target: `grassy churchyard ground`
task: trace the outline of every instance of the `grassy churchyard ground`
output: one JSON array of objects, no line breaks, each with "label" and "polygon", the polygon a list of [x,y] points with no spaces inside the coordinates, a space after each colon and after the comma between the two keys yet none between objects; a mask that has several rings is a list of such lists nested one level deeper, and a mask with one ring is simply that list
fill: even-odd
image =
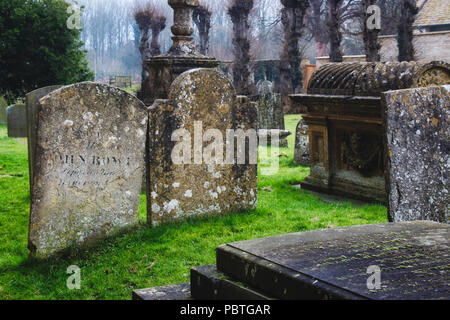
[{"label": "grassy churchyard ground", "polygon": [[[27,241],[30,199],[26,139],[11,139],[7,137],[6,125],[0,125],[0,300],[5,299],[130,299],[132,290],[150,287],[189,282],[189,271],[191,267],[215,263],[215,248],[219,245],[230,242],[295,232],[344,226],[387,222],[386,207],[379,205],[360,204],[347,201],[331,202],[294,187],[291,183],[299,182],[308,175],[310,169],[292,164],[295,135],[289,136],[289,148],[281,148],[280,172],[274,176],[259,176],[258,209],[251,212],[215,217],[200,218],[171,224],[152,229],[145,225],[145,195],[142,195],[140,211],[141,223],[133,232],[116,236],[99,243],[88,251],[78,250],[67,256],[45,261],[28,259]],[[68,278],[67,267],[75,265],[81,268],[81,290],[68,290],[66,283]],[[300,115],[287,115],[286,120],[287,129],[294,133]]]}]

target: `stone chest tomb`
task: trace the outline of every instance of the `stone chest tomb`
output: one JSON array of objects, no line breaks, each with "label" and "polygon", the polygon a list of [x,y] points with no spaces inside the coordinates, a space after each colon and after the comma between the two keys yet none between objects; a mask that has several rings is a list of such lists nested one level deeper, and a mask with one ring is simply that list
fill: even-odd
[{"label": "stone chest tomb", "polygon": [[388,210],[388,217],[391,222],[422,220],[430,220],[445,223],[450,223],[450,198],[449,194],[450,178],[450,85],[392,91],[383,93],[382,103],[385,117],[384,125],[386,169],[386,187],[389,199]]},{"label": "stone chest tomb", "polygon": [[308,94],[299,94],[290,96],[294,104],[306,106],[307,112],[303,117],[309,128],[311,174],[302,182],[302,188],[328,193],[338,194],[368,201],[386,202],[384,154],[382,126],[383,120],[381,104],[381,94],[385,91],[450,83],[450,66],[443,62],[422,63],[418,62],[390,63],[350,63],[328,64],[322,67],[314,74],[309,83]]}]

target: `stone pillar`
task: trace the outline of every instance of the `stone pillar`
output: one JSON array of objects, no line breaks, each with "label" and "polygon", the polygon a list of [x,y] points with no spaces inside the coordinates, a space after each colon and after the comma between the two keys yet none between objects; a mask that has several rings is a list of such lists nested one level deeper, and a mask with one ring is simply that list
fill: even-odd
[{"label": "stone pillar", "polygon": [[145,62],[149,72],[148,80],[144,83],[139,98],[147,104],[151,104],[157,99],[167,99],[171,84],[180,74],[186,71],[197,68],[215,68],[220,64],[215,58],[207,57],[198,52],[195,45],[192,41],[194,31],[192,17],[192,13],[195,8],[199,6],[199,0],[168,0],[168,4],[174,9],[174,23],[171,29],[173,36],[173,44],[170,50],[165,54],[153,57]]}]

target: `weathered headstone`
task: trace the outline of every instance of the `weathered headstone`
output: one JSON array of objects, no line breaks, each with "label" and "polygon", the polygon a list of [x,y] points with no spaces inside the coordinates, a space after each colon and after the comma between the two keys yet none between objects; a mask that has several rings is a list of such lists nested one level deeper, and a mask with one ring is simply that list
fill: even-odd
[{"label": "weathered headstone", "polygon": [[4,97],[0,97],[0,124],[7,124],[6,109],[8,106],[6,99]]},{"label": "weathered headstone", "polygon": [[449,190],[450,184],[450,126],[450,100],[449,96],[450,86],[446,86],[413,89],[385,92],[382,99],[384,107],[385,122],[384,131],[386,146],[386,155],[387,171],[386,182],[389,201],[388,209],[390,222],[418,220],[432,220],[449,224],[450,200]]},{"label": "weathered headstone", "polygon": [[[232,84],[223,74],[213,69],[194,69],[179,76],[172,84],[168,100],[157,100],[150,109],[149,150],[147,154],[149,166],[148,209],[148,221],[154,225],[174,219],[204,214],[217,214],[242,211],[255,208],[257,201],[257,136],[256,132],[257,120],[257,107],[245,97],[237,97]],[[237,129],[242,129],[242,133],[249,133],[249,141],[244,145],[237,142]],[[236,148],[246,157],[236,162]],[[211,150],[213,143],[217,148]]]},{"label": "weathered headstone", "polygon": [[23,138],[27,137],[26,118],[26,109],[25,105],[21,104],[18,104],[10,106],[6,109],[7,120],[8,137],[15,138]]},{"label": "weathered headstone", "polygon": [[280,129],[284,130],[285,128],[283,109],[283,107],[280,94],[274,93],[272,91],[272,85],[269,81],[265,81],[262,85],[261,92],[258,97],[257,101],[258,105],[258,129]]},{"label": "weathered headstone", "polygon": [[309,82],[308,94],[296,94],[290,96],[294,106],[306,107],[306,111],[302,116],[308,126],[310,143],[310,175],[301,182],[302,188],[324,193],[354,198],[365,201],[387,203],[387,193],[386,193],[383,133],[383,120],[381,102],[382,93],[388,91],[450,84],[450,65],[442,61],[428,62],[413,62],[357,63],[334,63],[323,66],[316,71]]},{"label": "weathered headstone", "polygon": [[[261,131],[260,134],[266,134],[270,130],[280,130],[279,133],[286,133],[285,128],[283,106],[281,95],[273,92],[273,86],[272,82],[266,80],[259,83],[257,88],[258,92],[257,96],[252,97],[253,101],[257,102],[258,106],[258,129]],[[279,145],[286,148],[288,145],[287,137],[290,133],[280,137]],[[268,138],[268,142],[270,145],[270,138]]]},{"label": "weathered headstone", "polygon": [[32,254],[39,257],[46,257],[74,245],[90,244],[97,239],[134,225],[138,222],[138,211],[143,170],[148,113],[144,104],[133,96],[119,89],[96,83],[86,82],[64,87],[51,93],[39,101],[37,113],[38,124],[37,129],[33,184],[31,198],[31,210],[29,236],[29,248]]},{"label": "weathered headstone", "polygon": [[39,99],[40,99],[51,92],[62,87],[59,85],[51,86],[45,87],[35,90],[31,92],[26,95],[26,120],[27,126],[28,148],[29,174],[30,180],[30,187],[31,189],[33,178],[33,170],[34,156],[36,141],[37,119],[37,107]]},{"label": "weathered headstone", "polygon": [[304,119],[301,119],[298,124],[296,130],[296,138],[294,154],[294,163],[306,166],[309,166],[310,162],[309,155],[310,151],[309,150],[309,136],[308,127],[306,124]]},{"label": "weathered headstone", "polygon": [[[156,300],[170,298],[188,300],[312,300],[449,300],[450,296],[448,249],[450,238],[450,225],[429,221],[408,222],[355,226],[295,233],[232,243],[220,246],[216,250],[216,264],[191,269],[190,288],[186,285],[153,288],[133,291],[133,300]],[[183,292],[183,295],[174,295],[175,288]]]}]

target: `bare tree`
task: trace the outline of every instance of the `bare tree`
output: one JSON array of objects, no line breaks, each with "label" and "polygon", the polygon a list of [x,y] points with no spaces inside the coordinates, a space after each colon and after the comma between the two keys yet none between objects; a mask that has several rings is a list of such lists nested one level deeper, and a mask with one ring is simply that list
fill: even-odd
[{"label": "bare tree", "polygon": [[152,24],[152,20],[154,13],[153,9],[149,5],[144,7],[138,7],[134,13],[134,17],[139,28],[141,37],[139,48],[141,54],[142,64],[142,83],[144,83],[148,76],[148,72],[145,67],[145,61],[151,58],[151,52],[149,44],[149,32]]},{"label": "bare tree", "polygon": [[304,26],[304,17],[309,5],[308,0],[280,0],[284,7],[281,11],[282,13],[282,23],[284,27],[284,45],[280,65],[280,92],[285,96],[290,93],[299,92],[301,89],[302,75],[300,67],[301,63],[301,59],[299,47],[299,41],[302,35]]},{"label": "bare tree", "polygon": [[[363,36],[366,58],[366,62],[375,62],[380,61],[380,56],[379,52],[380,48],[380,45],[378,41],[378,35],[380,31],[376,26],[369,26],[367,21],[370,17],[370,12],[367,11],[369,7],[376,4],[376,0],[364,0],[364,16],[365,18],[363,22]],[[373,27],[370,30],[369,27]]]},{"label": "bare tree", "polygon": [[193,15],[193,20],[196,25],[199,32],[200,40],[200,51],[203,55],[207,55],[209,50],[209,34],[211,27],[211,19],[212,13],[210,9],[209,9],[207,5],[201,5],[195,9],[194,8]]},{"label": "bare tree", "polygon": [[399,54],[398,61],[414,61],[413,31],[413,26],[418,10],[416,4],[416,0],[402,0],[402,5],[400,21],[398,27],[398,38],[397,36],[398,44]]},{"label": "bare tree", "polygon": [[249,16],[254,4],[254,0],[232,0],[228,8],[228,14],[231,18],[233,25],[233,40],[234,52],[233,75],[233,81],[238,94],[245,95],[250,95],[251,91],[249,80],[250,80],[250,63],[251,59],[250,50],[250,35]]},{"label": "bare tree", "polygon": [[162,31],[166,28],[166,17],[160,13],[156,13],[156,11],[155,10],[152,18],[151,21],[152,39],[150,48],[150,52],[151,56],[161,55],[161,46],[159,42],[159,36]]}]

